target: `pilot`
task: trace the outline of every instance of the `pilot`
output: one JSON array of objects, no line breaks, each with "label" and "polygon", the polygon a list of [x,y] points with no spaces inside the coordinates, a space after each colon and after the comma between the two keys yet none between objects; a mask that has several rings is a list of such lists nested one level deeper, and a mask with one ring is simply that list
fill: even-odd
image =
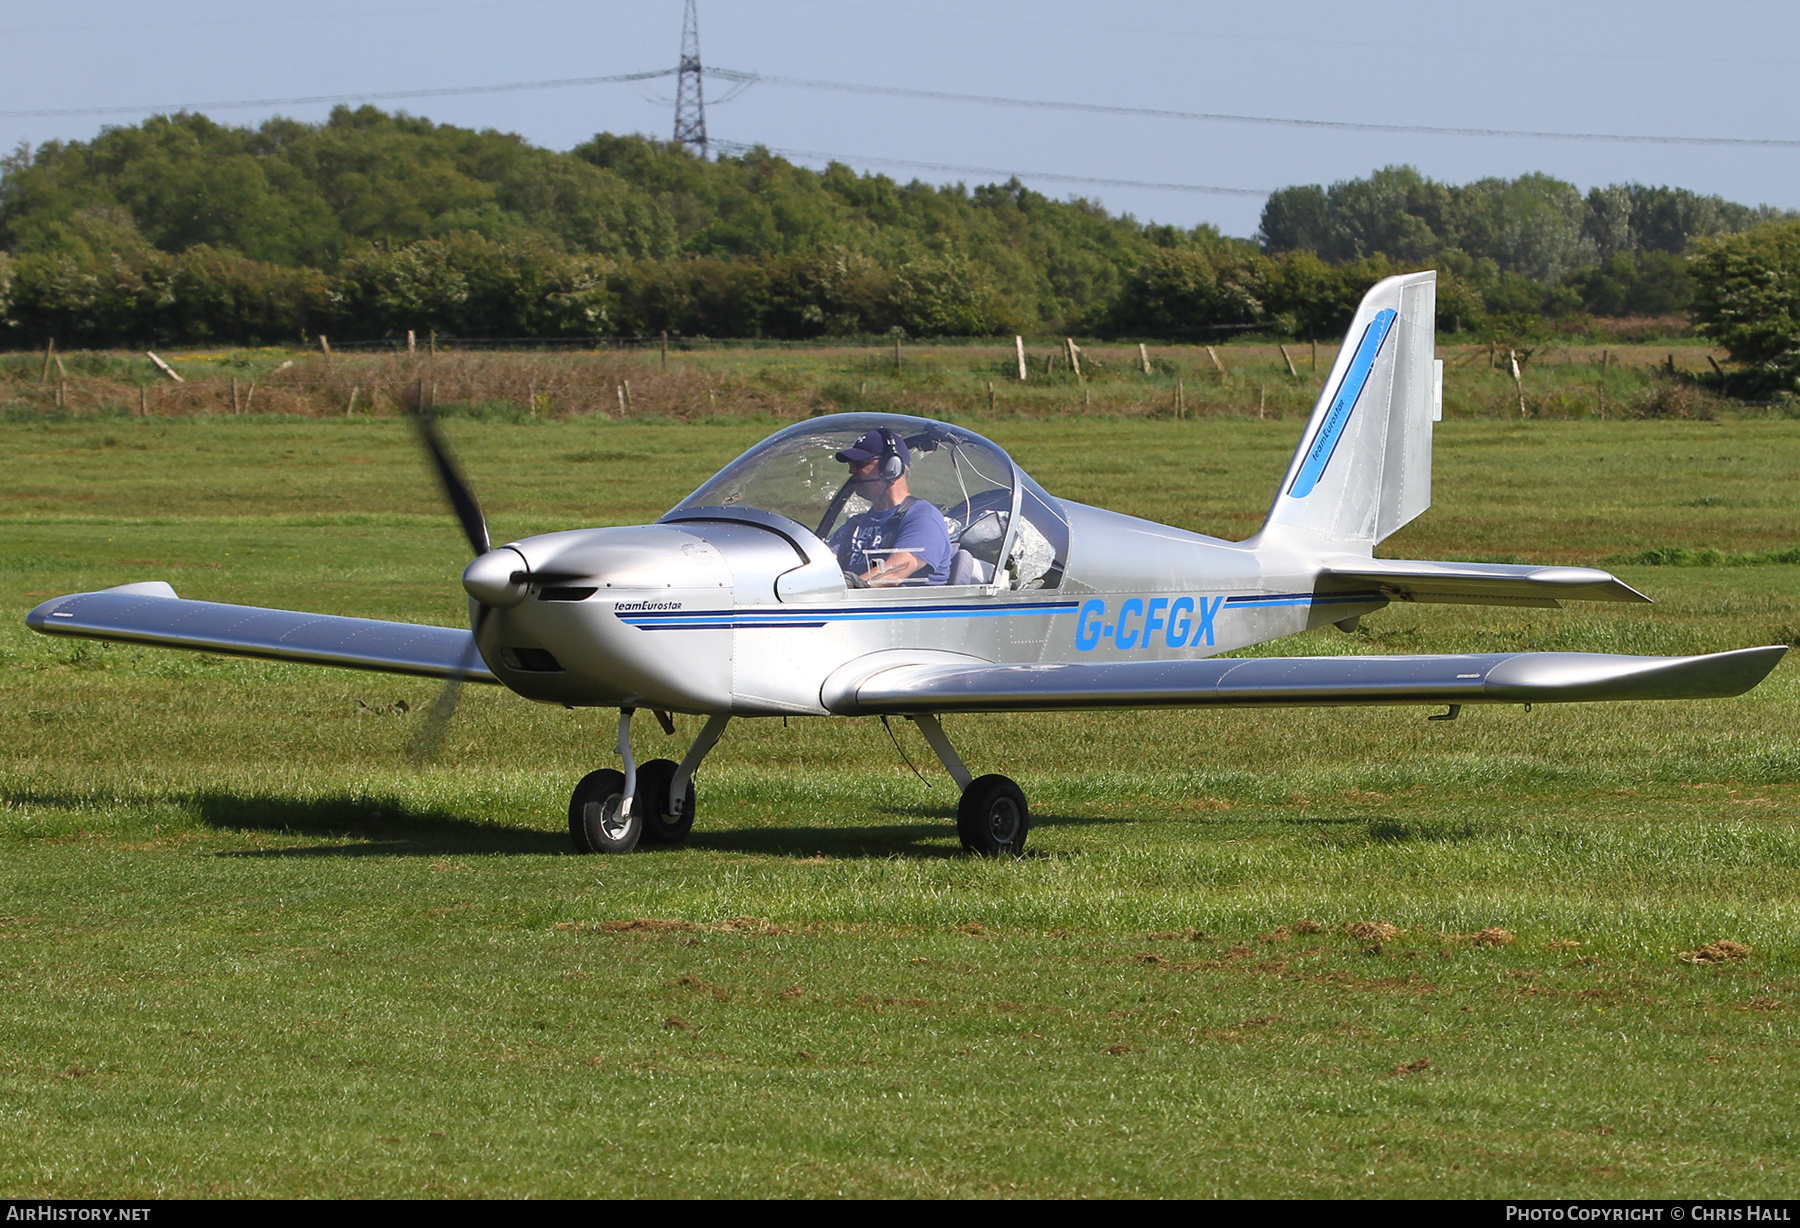
[{"label": "pilot", "polygon": [[887,428],[864,433],[852,446],[836,454],[836,459],[849,465],[852,490],[870,502],[870,509],[849,519],[832,535],[829,542],[851,587],[892,586],[907,582],[941,586],[947,582],[954,549],[941,512],[933,503],[910,495],[907,478],[911,452],[903,439]]}]

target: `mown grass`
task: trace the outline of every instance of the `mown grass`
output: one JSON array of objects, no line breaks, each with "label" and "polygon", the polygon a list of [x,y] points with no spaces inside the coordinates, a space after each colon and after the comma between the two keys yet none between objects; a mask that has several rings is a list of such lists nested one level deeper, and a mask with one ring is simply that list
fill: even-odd
[{"label": "mown grass", "polygon": [[[564,855],[563,800],[576,776],[609,760],[610,714],[549,709],[471,687],[436,764],[413,767],[405,748],[435,688],[418,681],[46,639],[23,630],[22,613],[44,595],[160,576],[191,596],[454,624],[463,548],[408,440],[393,422],[238,419],[9,424],[0,552],[0,978],[0,1191],[15,1195],[581,1195],[585,1194],[1783,1196],[1794,1188],[1800,764],[1794,667],[1734,702],[1477,710],[1434,724],[1419,710],[1037,715],[949,722],[969,763],[1020,778],[1037,815],[1028,859],[994,864],[959,855],[951,790],[914,728],[894,723],[917,780],[874,721],[737,722],[709,764],[691,844],[612,860]],[[1284,653],[1568,649],[1680,653],[1800,639],[1793,486],[1800,436],[1789,423],[1472,422],[1440,427],[1435,508],[1383,549],[1394,556],[1688,562],[1618,567],[1658,604],[1554,611],[1411,606],[1271,647]],[[679,426],[589,420],[450,424],[500,538],[654,516],[767,428],[748,422]],[[1061,420],[984,422],[1053,492],[1235,538],[1256,526],[1297,424]],[[1722,938],[1751,950],[1719,965],[1680,958]],[[1406,932],[1369,939],[1345,927],[1380,918]],[[639,752],[674,744],[651,728]]]}]

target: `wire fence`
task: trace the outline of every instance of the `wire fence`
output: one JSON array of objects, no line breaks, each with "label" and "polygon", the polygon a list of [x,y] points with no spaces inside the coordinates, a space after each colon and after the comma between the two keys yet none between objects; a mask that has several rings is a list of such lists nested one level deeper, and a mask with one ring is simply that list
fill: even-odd
[{"label": "wire fence", "polygon": [[[695,352],[745,350],[799,351],[822,348],[886,348],[896,343],[961,348],[1013,345],[1011,336],[941,337],[890,333],[788,338],[735,338],[665,334],[643,335],[592,335],[537,337],[463,337],[446,334],[417,334],[413,336],[350,340],[327,339],[328,350],[361,353],[398,353],[476,351],[613,352],[642,351]],[[1267,323],[1208,324],[1178,330],[1136,334],[1128,338],[1095,339],[1078,333],[1075,338],[1083,343],[1129,345],[1142,341],[1166,343],[1201,342],[1227,335],[1270,332]],[[1066,338],[1059,334],[1023,334],[1026,345],[1062,344]]]}]

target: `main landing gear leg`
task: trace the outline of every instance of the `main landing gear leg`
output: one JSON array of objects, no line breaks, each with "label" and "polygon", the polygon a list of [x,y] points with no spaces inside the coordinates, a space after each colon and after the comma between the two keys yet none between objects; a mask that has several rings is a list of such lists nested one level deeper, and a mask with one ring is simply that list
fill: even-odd
[{"label": "main landing gear leg", "polygon": [[632,851],[645,830],[639,807],[633,805],[633,796],[638,786],[640,774],[632,754],[629,736],[634,708],[621,708],[620,713],[618,748],[625,770],[603,769],[587,774],[576,787],[571,797],[569,815],[571,837],[577,853],[622,853]]},{"label": "main landing gear leg", "polygon": [[1023,792],[1014,781],[1002,775],[992,774],[974,779],[953,748],[935,714],[922,714],[911,717],[962,791],[958,809],[957,827],[964,849],[983,856],[1022,856],[1030,821],[1029,810]]},{"label": "main landing gear leg", "polygon": [[690,833],[696,815],[696,798],[693,774],[724,732],[730,718],[722,714],[711,717],[679,765],[667,759],[656,759],[639,767],[635,808],[643,812],[643,839],[652,843],[672,845],[682,843]]}]

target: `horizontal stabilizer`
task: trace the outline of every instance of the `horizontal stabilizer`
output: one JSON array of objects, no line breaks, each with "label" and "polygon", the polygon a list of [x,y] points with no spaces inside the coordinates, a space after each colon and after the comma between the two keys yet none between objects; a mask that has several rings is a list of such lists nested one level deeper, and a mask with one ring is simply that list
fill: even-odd
[{"label": "horizontal stabilizer", "polygon": [[53,599],[38,606],[27,617],[27,626],[47,634],[195,650],[225,654],[439,678],[460,675],[472,682],[497,683],[476,652],[469,630],[179,599],[166,583],[150,582]]},{"label": "horizontal stabilizer", "polygon": [[1320,587],[1326,591],[1379,589],[1392,600],[1411,602],[1509,605],[1560,606],[1562,600],[1645,602],[1651,600],[1605,571],[1581,567],[1394,560],[1370,558],[1343,565],[1327,565],[1320,572]]},{"label": "horizontal stabilizer", "polygon": [[842,714],[960,712],[1159,707],[1539,703],[1605,700],[1722,698],[1743,694],[1762,680],[1785,654],[1785,645],[1690,657],[1657,657],[1558,652],[1462,655],[1303,657],[1021,665],[904,665],[873,671],[849,693],[834,697],[833,711]]}]

